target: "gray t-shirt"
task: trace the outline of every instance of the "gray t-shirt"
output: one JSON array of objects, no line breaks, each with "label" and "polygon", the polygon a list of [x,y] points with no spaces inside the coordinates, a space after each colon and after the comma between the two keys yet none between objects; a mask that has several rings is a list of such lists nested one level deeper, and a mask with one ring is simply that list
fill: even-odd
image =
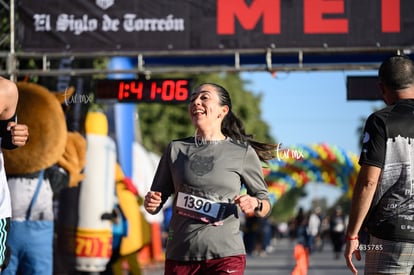
[{"label": "gray t-shirt", "polygon": [[235,142],[230,139],[209,144],[197,146],[194,142],[194,137],[172,141],[161,158],[152,186],[151,190],[163,192],[163,203],[173,194],[173,212],[169,227],[169,234],[167,242],[166,255],[167,259],[182,261],[196,261],[246,254],[240,228],[240,220],[238,208],[234,203],[233,199],[240,194],[243,184],[248,194],[269,202],[269,196],[266,184],[263,177],[262,165],[254,149],[249,145]]}]

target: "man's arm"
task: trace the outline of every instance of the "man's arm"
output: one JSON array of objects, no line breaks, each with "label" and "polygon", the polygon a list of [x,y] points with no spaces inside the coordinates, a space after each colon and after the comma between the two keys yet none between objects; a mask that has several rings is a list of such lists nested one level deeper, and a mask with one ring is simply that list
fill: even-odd
[{"label": "man's arm", "polygon": [[358,176],[356,184],[354,188],[352,200],[352,204],[347,233],[349,237],[353,237],[358,236],[359,231],[366,216],[369,210],[378,182],[381,171],[378,167],[366,165],[362,165]]},{"label": "man's arm", "polygon": [[0,127],[1,147],[5,149],[13,149],[18,147],[23,146],[27,143],[29,134],[27,125],[17,123],[16,112],[17,105],[18,101],[18,91],[17,87],[15,83],[5,78],[0,77]]},{"label": "man's arm", "polygon": [[12,118],[15,114],[18,100],[18,91],[17,87],[15,83],[5,78],[1,77],[0,78],[0,120],[8,120]]},{"label": "man's arm", "polygon": [[358,248],[359,243],[358,238],[358,234],[371,205],[372,200],[376,189],[381,172],[381,168],[362,164],[353,193],[351,211],[347,231],[347,241],[344,255],[346,259],[347,265],[352,272],[356,274],[356,269],[352,261],[352,254],[356,253],[356,257],[359,261],[361,258]]}]

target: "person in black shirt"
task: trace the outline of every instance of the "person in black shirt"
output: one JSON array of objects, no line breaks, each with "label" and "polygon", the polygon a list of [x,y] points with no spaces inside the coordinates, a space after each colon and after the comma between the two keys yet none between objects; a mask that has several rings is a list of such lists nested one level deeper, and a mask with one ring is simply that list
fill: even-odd
[{"label": "person in black shirt", "polygon": [[[357,271],[352,261],[353,253],[357,260],[361,260],[361,252],[365,252],[365,274],[414,274],[414,139],[414,64],[410,58],[398,55],[390,57],[382,63],[379,69],[379,86],[387,107],[370,115],[365,124],[362,149],[359,163],[361,167],[353,193],[352,204],[346,238],[346,248],[344,254],[348,268],[356,275]],[[369,239],[366,244],[360,243],[357,235],[362,232],[369,233]]]}]

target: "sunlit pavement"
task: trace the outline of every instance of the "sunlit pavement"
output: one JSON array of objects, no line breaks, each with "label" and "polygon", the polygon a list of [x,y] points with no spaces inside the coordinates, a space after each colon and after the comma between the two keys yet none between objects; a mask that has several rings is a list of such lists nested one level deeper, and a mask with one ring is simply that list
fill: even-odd
[{"label": "sunlit pavement", "polygon": [[[245,275],[290,275],[296,263],[293,254],[295,242],[286,239],[282,239],[275,242],[273,251],[268,253],[256,256],[247,256],[247,266]],[[335,259],[331,244],[327,243],[322,251],[317,251],[311,254],[309,260],[309,264],[308,275],[353,275],[346,266],[344,258],[341,253],[340,259]],[[161,263],[144,266],[143,275],[159,275],[163,274],[163,264]],[[355,262],[360,274],[363,273],[363,262]]]}]

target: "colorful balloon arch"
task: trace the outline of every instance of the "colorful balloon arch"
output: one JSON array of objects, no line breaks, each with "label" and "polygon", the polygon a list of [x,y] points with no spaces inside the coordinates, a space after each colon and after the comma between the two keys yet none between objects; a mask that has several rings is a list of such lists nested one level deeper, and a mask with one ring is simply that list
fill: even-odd
[{"label": "colorful balloon arch", "polygon": [[352,191],[359,171],[358,157],[354,154],[346,151],[336,146],[331,146],[323,143],[317,144],[293,146],[288,148],[283,148],[279,145],[276,158],[270,161],[268,167],[264,168],[264,175],[273,201],[277,201],[284,193],[295,187],[301,187],[310,182],[329,184],[338,187],[350,196],[352,195]]}]

